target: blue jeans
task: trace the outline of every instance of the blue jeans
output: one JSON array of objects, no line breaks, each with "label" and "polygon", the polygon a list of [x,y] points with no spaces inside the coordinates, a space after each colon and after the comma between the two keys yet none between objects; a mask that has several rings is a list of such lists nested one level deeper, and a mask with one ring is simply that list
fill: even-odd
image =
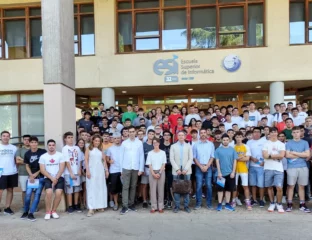
[{"label": "blue jeans", "polygon": [[[180,208],[180,198],[183,197],[184,199],[184,208],[187,207],[188,207],[190,199],[189,198],[189,193],[187,194],[182,194],[174,193],[174,195],[175,207]],[[190,180],[191,176],[190,174],[188,175],[184,175],[184,178],[181,177],[176,175],[173,175],[173,180],[181,179],[186,180]]]},{"label": "blue jeans", "polygon": [[[40,199],[41,195],[45,182],[44,178],[40,178],[39,181],[39,187],[36,189],[27,188],[26,190],[25,203],[24,208],[24,212],[28,212],[33,213],[35,212],[38,206]],[[30,206],[31,198],[33,190],[35,193],[35,195],[32,204],[30,209]]]},{"label": "blue jeans", "polygon": [[206,171],[208,172],[202,172],[200,168],[197,165],[195,174],[196,178],[196,206],[201,206],[202,202],[202,191],[203,179],[205,179],[206,191],[206,202],[207,206],[211,206],[212,204],[212,171],[211,167]]}]

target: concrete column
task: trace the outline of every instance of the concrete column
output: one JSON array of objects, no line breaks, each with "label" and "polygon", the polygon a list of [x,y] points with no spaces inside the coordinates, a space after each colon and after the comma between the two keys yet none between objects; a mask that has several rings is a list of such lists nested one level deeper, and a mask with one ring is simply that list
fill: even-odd
[{"label": "concrete column", "polygon": [[115,107],[115,92],[113,88],[103,88],[102,91],[102,101],[104,104],[106,109],[107,108],[108,108],[112,106]]},{"label": "concrete column", "polygon": [[275,113],[274,106],[276,103],[280,103],[284,102],[284,83],[282,82],[272,82],[270,85],[270,105],[271,113]]},{"label": "concrete column", "polygon": [[43,70],[44,92],[44,103],[45,135],[45,140],[54,139],[57,144],[57,150],[61,150],[63,143],[62,136],[64,132],[69,131],[75,132],[75,75],[74,42],[74,25],[73,0],[42,0],[42,24],[43,46]]}]

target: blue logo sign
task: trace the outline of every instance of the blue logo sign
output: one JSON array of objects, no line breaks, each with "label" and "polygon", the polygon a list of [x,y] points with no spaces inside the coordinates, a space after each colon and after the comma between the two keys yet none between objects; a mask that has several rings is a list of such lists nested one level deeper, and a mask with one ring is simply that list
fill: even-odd
[{"label": "blue logo sign", "polygon": [[164,81],[167,82],[178,82],[178,76],[179,66],[177,61],[175,60],[179,58],[178,57],[177,55],[173,55],[173,58],[164,60],[165,59],[160,59],[155,62],[153,68],[154,73],[160,76],[166,75],[165,76]]},{"label": "blue logo sign", "polygon": [[226,70],[230,72],[234,72],[238,70],[239,69],[241,65],[241,61],[237,55],[228,55],[228,56],[224,58],[223,62],[223,66]]}]

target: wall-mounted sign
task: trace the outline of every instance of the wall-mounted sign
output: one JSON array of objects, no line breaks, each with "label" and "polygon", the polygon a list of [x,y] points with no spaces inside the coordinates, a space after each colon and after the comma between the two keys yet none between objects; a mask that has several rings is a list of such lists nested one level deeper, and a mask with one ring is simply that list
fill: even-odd
[{"label": "wall-mounted sign", "polygon": [[237,55],[228,55],[228,56],[224,58],[223,62],[223,66],[226,70],[230,72],[234,72],[238,70],[239,69],[241,65],[241,61]]},{"label": "wall-mounted sign", "polygon": [[173,55],[173,59],[160,59],[155,62],[153,66],[153,69],[154,73],[160,76],[164,76],[164,81],[167,82],[177,82],[179,81],[179,77],[181,77],[181,80],[194,80],[196,75],[203,74],[210,74],[214,73],[214,70],[206,68],[203,68],[200,63],[197,59],[179,59],[178,55]]}]

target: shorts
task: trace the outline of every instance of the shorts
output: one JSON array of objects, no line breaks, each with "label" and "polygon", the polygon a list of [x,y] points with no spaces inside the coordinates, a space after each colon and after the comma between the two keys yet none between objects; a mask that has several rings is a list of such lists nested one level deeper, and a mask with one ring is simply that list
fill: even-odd
[{"label": "shorts", "polygon": [[75,175],[77,178],[77,180],[75,180],[76,184],[76,186],[71,186],[70,183],[70,175],[66,175],[64,176],[65,182],[65,193],[68,194],[76,193],[81,191],[82,190],[81,186],[81,182],[80,181],[81,179],[82,178],[77,175]]},{"label": "shorts", "polygon": [[195,180],[196,182],[196,164],[192,164],[192,169],[191,180]]},{"label": "shorts", "polygon": [[239,176],[241,179],[241,185],[244,186],[248,186],[248,173],[236,173],[236,178],[235,176],[236,180],[236,187],[238,184]]},{"label": "shorts", "polygon": [[27,176],[18,176],[18,179],[20,187],[23,192],[26,192],[27,187],[26,185],[29,177]]},{"label": "shorts", "polygon": [[18,174],[16,173],[17,174],[9,175],[2,175],[0,178],[0,190],[5,190],[5,189],[18,187]]},{"label": "shorts", "polygon": [[145,167],[144,171],[144,175],[141,175],[141,184],[149,184],[149,168],[147,168]]},{"label": "shorts", "polygon": [[249,175],[248,173],[249,179],[249,186],[256,186],[260,188],[264,188],[264,169],[261,167],[250,167],[249,170]]},{"label": "shorts", "polygon": [[85,183],[86,181],[86,176],[83,176],[82,174],[81,179],[81,183]]},{"label": "shorts", "polygon": [[223,176],[224,179],[225,177],[225,184],[224,188],[220,186],[217,183],[217,191],[226,191],[230,192],[235,191],[236,187],[235,181],[235,177],[233,178],[230,177],[230,175],[226,175],[228,176]]},{"label": "shorts", "polygon": [[111,173],[109,176],[109,185],[110,193],[114,195],[115,194],[117,194],[121,192],[122,191],[121,174],[121,173],[117,172],[119,173]]},{"label": "shorts", "polygon": [[[65,182],[63,177],[60,177],[58,180],[57,184],[54,187],[54,189],[59,189],[64,190],[64,188]],[[45,189],[51,189],[52,187],[52,182],[49,178],[45,178]]]},{"label": "shorts", "polygon": [[308,185],[309,177],[309,169],[306,167],[302,167],[304,168],[291,168],[287,169],[287,184],[291,186],[297,185],[295,184],[298,183],[298,185],[304,186]]},{"label": "shorts", "polygon": [[274,170],[265,170],[265,187],[273,187],[273,186],[282,188],[283,187],[284,173],[285,172],[282,172]]}]

